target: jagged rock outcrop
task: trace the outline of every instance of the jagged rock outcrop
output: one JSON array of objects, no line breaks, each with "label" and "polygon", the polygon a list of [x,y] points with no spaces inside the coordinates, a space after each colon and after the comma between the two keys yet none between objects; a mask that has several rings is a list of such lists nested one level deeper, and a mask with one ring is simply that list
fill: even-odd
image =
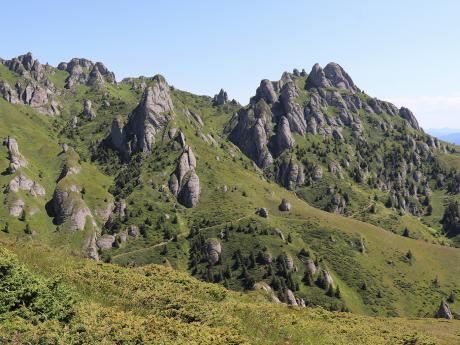
[{"label": "jagged rock outcrop", "polygon": [[10,60],[6,60],[2,63],[7,67],[13,72],[21,76],[38,81],[42,81],[46,78],[44,74],[44,68],[37,59],[33,57],[32,53],[28,52],[27,54],[21,55]]},{"label": "jagged rock outcrop", "polygon": [[54,219],[56,224],[65,224],[69,230],[84,230],[88,219],[92,222],[94,228],[96,224],[90,210],[80,195],[81,189],[77,186],[73,184],[59,183],[56,188],[53,195],[52,204]]},{"label": "jagged rock outcrop", "polygon": [[224,104],[228,103],[228,97],[227,92],[226,92],[222,89],[221,89],[218,94],[214,95],[213,100],[213,105],[218,106],[224,105]]},{"label": "jagged rock outcrop", "polygon": [[[249,106],[240,110],[229,123],[229,138],[241,151],[255,162],[259,168],[265,169],[272,164],[275,159],[295,144],[293,138],[292,133],[303,135],[309,133],[332,137],[337,141],[341,142],[345,141],[343,128],[348,127],[355,139],[363,139],[364,126],[360,117],[360,111],[378,115],[386,113],[392,116],[399,116],[403,118],[415,129],[420,130],[415,118],[411,112],[404,108],[400,110],[391,103],[368,97],[356,86],[351,78],[340,65],[331,61],[323,70],[319,64],[315,64],[304,83],[299,83],[298,78],[305,78],[306,74],[297,70],[292,73],[285,72],[279,81],[262,80],[255,96],[251,98]],[[382,121],[381,125],[388,129],[390,125]],[[280,181],[284,185],[288,185],[287,181]]]},{"label": "jagged rock outcrop", "polygon": [[324,70],[325,77],[329,80],[331,85],[340,89],[344,89],[349,90],[355,92],[360,91],[355,85],[351,78],[344,70],[339,64],[332,62],[327,64]]},{"label": "jagged rock outcrop", "polygon": [[116,82],[114,73],[108,70],[103,63],[99,62],[94,63],[89,60],[81,58],[74,58],[68,62],[62,62],[58,65],[58,69],[66,71],[70,74],[66,80],[65,87],[69,89],[78,84],[93,86],[100,86],[105,82],[113,84]]},{"label": "jagged rock outcrop", "polygon": [[296,299],[294,294],[290,289],[286,289],[286,292],[285,290],[287,304],[293,306],[298,306],[297,299]]},{"label": "jagged rock outcrop", "polygon": [[86,237],[84,246],[86,257],[92,260],[98,261],[99,260],[99,256],[98,249],[96,241],[97,241],[97,237],[95,232],[92,233],[92,234],[87,237]]},{"label": "jagged rock outcrop", "polygon": [[96,239],[96,243],[97,247],[101,250],[104,250],[109,249],[113,247],[115,242],[115,235],[105,234]]},{"label": "jagged rock outcrop", "polygon": [[13,173],[17,171],[18,169],[22,167],[26,167],[28,164],[27,160],[25,159],[19,151],[18,144],[15,138],[8,136],[4,141],[4,145],[6,145],[7,146],[8,154],[10,162],[8,169],[8,173]]},{"label": "jagged rock outcrop", "polygon": [[12,104],[23,104],[31,106],[41,113],[48,115],[59,115],[60,111],[59,106],[54,97],[56,89],[52,82],[48,79],[45,73],[45,68],[37,59],[33,58],[31,52],[12,59],[1,62],[13,72],[21,76],[23,78],[17,81],[14,86],[10,85],[4,80],[0,81],[0,96]]},{"label": "jagged rock outcrop", "polygon": [[333,284],[333,279],[331,275],[327,270],[323,270],[322,273],[325,286],[326,289]]},{"label": "jagged rock outcrop", "polygon": [[276,131],[276,135],[273,137],[271,142],[273,146],[273,151],[275,156],[279,155],[286,150],[294,146],[295,141],[292,135],[288,119],[284,116],[282,116],[277,126]]},{"label": "jagged rock outcrop", "polygon": [[170,95],[169,86],[161,75],[156,75],[153,79],[153,85],[146,88],[139,104],[129,116],[125,126],[122,121],[118,116],[112,123],[110,138],[112,144],[123,156],[127,157],[132,152],[151,152],[156,139],[163,136],[161,132],[165,130],[169,122],[174,115],[172,101]]},{"label": "jagged rock outcrop", "polygon": [[192,150],[189,146],[186,146],[183,151],[177,162],[175,172],[170,176],[169,183],[169,188],[172,194],[177,197],[177,200],[183,205],[189,208],[195,207],[198,203],[201,190],[199,178],[195,171],[196,167],[196,158]]},{"label": "jagged rock outcrop", "polygon": [[206,250],[207,254],[208,262],[212,265],[216,264],[219,260],[220,256],[222,250],[221,245],[218,239],[208,239],[207,244]]},{"label": "jagged rock outcrop", "polygon": [[298,186],[302,186],[305,182],[305,176],[304,167],[300,163],[296,163],[293,159],[288,160],[290,161],[284,160],[280,165],[276,179],[281,185],[290,190],[294,190]]},{"label": "jagged rock outcrop", "polygon": [[269,110],[266,104],[262,100],[257,107],[256,105],[255,111],[251,109],[241,109],[237,114],[237,124],[231,132],[229,137],[232,142],[239,147],[241,151],[249,157],[261,168],[267,168],[273,161],[273,157],[268,148],[268,138],[270,130],[269,125]]},{"label": "jagged rock outcrop", "polygon": [[22,190],[29,192],[33,197],[42,196],[46,194],[45,190],[42,186],[25,175],[25,174],[21,173],[12,179],[9,184],[7,188],[7,192],[18,192]]},{"label": "jagged rock outcrop", "polygon": [[279,210],[283,212],[287,212],[290,211],[291,207],[291,205],[287,200],[283,198],[279,206]]},{"label": "jagged rock outcrop", "polygon": [[441,303],[435,315],[436,318],[440,318],[449,319],[449,320],[453,319],[453,315],[448,304],[444,301],[441,301]]},{"label": "jagged rock outcrop", "polygon": [[82,115],[88,119],[90,120],[94,120],[96,117],[96,113],[92,107],[92,103],[91,100],[87,99],[85,99],[83,105],[83,110]]},{"label": "jagged rock outcrop", "polygon": [[399,115],[408,122],[411,127],[417,130],[420,130],[420,128],[417,120],[413,114],[410,110],[404,107],[401,107],[399,111]]},{"label": "jagged rock outcrop", "polygon": [[191,110],[187,109],[184,110],[184,115],[190,120],[195,122],[199,127],[203,127],[204,125],[204,123],[200,115],[197,113]]}]

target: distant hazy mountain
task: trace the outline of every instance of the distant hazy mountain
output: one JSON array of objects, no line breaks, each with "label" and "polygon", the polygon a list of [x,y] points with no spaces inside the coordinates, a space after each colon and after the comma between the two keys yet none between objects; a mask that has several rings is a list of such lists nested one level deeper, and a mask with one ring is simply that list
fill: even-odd
[{"label": "distant hazy mountain", "polygon": [[438,138],[447,142],[455,144],[460,145],[460,129],[442,128],[440,129],[428,129],[427,132],[432,135]]}]

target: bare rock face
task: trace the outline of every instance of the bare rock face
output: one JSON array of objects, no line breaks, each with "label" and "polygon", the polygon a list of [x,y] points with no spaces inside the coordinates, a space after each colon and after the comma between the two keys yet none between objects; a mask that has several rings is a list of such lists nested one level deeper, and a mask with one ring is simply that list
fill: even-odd
[{"label": "bare rock face", "polygon": [[313,275],[317,272],[317,268],[314,262],[311,258],[308,258],[306,263],[306,267],[308,271],[309,271],[311,275]]},{"label": "bare rock face", "polygon": [[19,151],[18,144],[15,138],[11,137],[7,137],[4,141],[4,143],[7,147],[10,163],[8,170],[11,174],[12,173],[16,172],[19,168],[24,167],[26,167],[28,164],[27,160],[23,157]]},{"label": "bare rock face", "polygon": [[453,319],[453,315],[448,304],[444,301],[442,301],[436,313],[435,317],[438,318],[442,318],[451,320]]},{"label": "bare rock face", "polygon": [[420,130],[420,128],[417,120],[413,114],[408,108],[402,107],[401,107],[399,111],[399,115],[408,122],[411,127],[417,130]]},{"label": "bare rock face", "polygon": [[331,275],[330,274],[327,270],[323,270],[322,272],[324,281],[326,285],[326,289],[330,287],[329,286],[333,284],[333,280]]},{"label": "bare rock face", "polygon": [[41,185],[27,177],[25,174],[22,173],[17,176],[13,178],[10,182],[8,186],[8,192],[18,192],[21,190],[28,191],[31,195],[35,197],[39,196],[43,196],[46,194],[44,189]]},{"label": "bare rock face", "polygon": [[276,134],[273,138],[275,143],[273,150],[277,156],[284,151],[294,146],[295,142],[294,138],[292,136],[288,119],[284,116],[282,116],[279,122],[276,130]]},{"label": "bare rock face", "polygon": [[91,100],[85,99],[83,105],[83,110],[82,115],[88,119],[90,120],[94,120],[96,117],[96,113],[92,108],[92,104]]},{"label": "bare rock face", "polygon": [[86,253],[86,257],[92,260],[98,261],[99,260],[99,256],[98,249],[96,241],[96,233],[92,233],[92,234],[88,236],[85,240],[84,248]]},{"label": "bare rock face", "polygon": [[268,167],[273,162],[273,158],[268,148],[268,136],[269,130],[268,126],[269,110],[265,103],[260,103],[255,112],[252,110],[242,109],[236,114],[238,123],[231,132],[229,137],[231,141],[239,147],[241,151],[249,157],[262,169]]},{"label": "bare rock face", "polygon": [[360,91],[355,85],[350,77],[339,64],[332,62],[327,64],[324,70],[325,77],[329,80],[332,86],[342,89],[346,89],[355,92]]},{"label": "bare rock face", "polygon": [[102,63],[98,62],[94,63],[89,60],[81,58],[74,58],[68,62],[62,62],[58,65],[58,69],[66,71],[70,74],[66,80],[65,87],[69,89],[78,84],[93,86],[100,86],[105,82],[113,84],[116,82],[114,73],[108,70]]},{"label": "bare rock face", "polygon": [[227,92],[225,92],[222,88],[219,93],[214,96],[213,101],[213,105],[218,106],[224,105],[224,104],[228,103],[228,97]]},{"label": "bare rock face", "polygon": [[36,109],[37,111],[46,115],[60,115],[59,105],[54,98],[54,94],[56,90],[52,82],[46,77],[45,72],[46,67],[40,64],[38,60],[33,57],[31,53],[19,56],[10,60],[1,60],[0,63],[2,63],[13,72],[24,78],[13,86],[4,81],[0,81],[0,96],[12,104],[21,104],[28,105]]},{"label": "bare rock face", "polygon": [[315,64],[312,68],[312,69],[308,77],[306,82],[308,86],[313,87],[320,87],[322,88],[331,87],[331,85],[330,81],[326,78],[326,74],[325,73],[319,64]]},{"label": "bare rock face", "polygon": [[290,190],[294,190],[298,186],[305,184],[305,175],[303,166],[301,164],[297,163],[291,159],[288,161],[284,161],[280,166],[277,177],[277,181],[286,188]]},{"label": "bare rock face", "polygon": [[287,200],[283,198],[279,206],[279,210],[283,212],[287,212],[290,211],[291,207],[291,205]]},{"label": "bare rock face", "polygon": [[199,178],[195,171],[197,162],[196,163],[196,158],[192,150],[189,146],[186,146],[178,160],[175,171],[170,177],[169,182],[169,188],[172,194],[177,197],[179,202],[186,207],[191,208],[196,206],[199,200],[200,193],[201,191]]},{"label": "bare rock face", "polygon": [[4,61],[4,65],[10,69],[13,72],[29,79],[33,79],[37,81],[42,81],[45,77],[43,71],[43,67],[38,60],[33,57],[32,53],[28,52],[27,54],[21,55],[10,60]]},{"label": "bare rock face", "polygon": [[219,257],[221,253],[221,245],[218,239],[209,239],[207,243],[207,249],[208,262],[212,265],[216,264],[219,260]]},{"label": "bare rock face", "polygon": [[151,152],[157,136],[162,137],[161,131],[165,130],[173,114],[173,105],[170,96],[169,87],[165,79],[158,75],[153,78],[154,85],[146,88],[139,104],[129,116],[127,124],[122,127],[122,121],[118,118],[113,121],[111,133],[110,137],[112,145],[125,156],[129,156],[130,152]]},{"label": "bare rock face", "polygon": [[82,198],[78,187],[74,185],[67,185],[64,183],[60,183],[56,188],[53,195],[52,203],[54,214],[56,224],[66,224],[70,230],[84,230],[87,221],[87,217],[95,224],[92,214],[88,207]]},{"label": "bare rock face", "polygon": [[293,306],[298,306],[298,304],[294,294],[290,289],[286,289],[286,296],[287,304]]},{"label": "bare rock face", "polygon": [[115,236],[109,234],[105,234],[96,239],[96,244],[99,249],[104,250],[109,249],[113,247],[115,242]]}]

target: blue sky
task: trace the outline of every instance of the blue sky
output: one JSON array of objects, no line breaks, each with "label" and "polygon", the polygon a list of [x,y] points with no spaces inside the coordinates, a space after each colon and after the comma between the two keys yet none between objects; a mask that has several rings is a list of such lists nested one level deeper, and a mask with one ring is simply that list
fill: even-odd
[{"label": "blue sky", "polygon": [[410,107],[425,128],[460,127],[460,1],[446,1],[367,1],[239,1],[137,1],[8,1],[1,5],[0,21],[3,29],[0,57],[8,58],[30,51],[42,62],[48,62],[53,65],[73,57],[84,57],[103,62],[116,73],[118,79],[128,76],[163,74],[171,85],[194,93],[213,95],[222,87],[228,91],[230,97],[246,104],[262,78],[278,80],[283,71],[304,68],[309,71],[314,63],[326,64],[331,61],[337,62],[345,68],[359,87],[371,95]]}]

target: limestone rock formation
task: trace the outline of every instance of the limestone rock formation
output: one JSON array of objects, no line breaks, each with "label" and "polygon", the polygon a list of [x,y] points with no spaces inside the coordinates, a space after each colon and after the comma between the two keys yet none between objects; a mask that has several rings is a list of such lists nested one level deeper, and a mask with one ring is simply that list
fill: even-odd
[{"label": "limestone rock formation", "polygon": [[44,189],[41,185],[27,177],[24,173],[20,173],[20,174],[13,178],[10,182],[7,188],[8,192],[18,192],[22,190],[29,192],[33,197],[39,196],[43,196],[46,194]]},{"label": "limestone rock formation", "polygon": [[399,111],[399,115],[408,122],[411,127],[417,130],[420,130],[420,128],[417,120],[413,114],[410,110],[404,107],[401,107]]},{"label": "limestone rock formation", "polygon": [[8,169],[9,173],[13,173],[17,171],[18,169],[22,167],[26,167],[28,164],[27,160],[23,157],[19,151],[18,144],[15,138],[9,136],[4,140],[4,144],[7,146],[8,154],[10,162],[9,167]]},{"label": "limestone rock formation", "polygon": [[286,289],[286,296],[287,304],[293,306],[298,306],[298,304],[294,294],[290,289]]},{"label": "limestone rock formation", "polygon": [[8,208],[9,209],[9,213],[11,216],[18,217],[22,214],[25,208],[25,203],[22,199],[18,198],[11,202]]},{"label": "limestone rock formation", "polygon": [[453,319],[453,315],[448,304],[444,301],[441,301],[441,303],[435,315],[436,318],[442,318],[451,320]]},{"label": "limestone rock formation", "polygon": [[311,72],[310,72],[306,81],[307,86],[312,87],[323,88],[330,87],[332,86],[329,80],[327,79],[324,71],[318,63],[316,63],[312,68]]},{"label": "limestone rock formation", "polygon": [[340,89],[346,89],[355,92],[360,91],[355,85],[350,77],[339,64],[332,62],[327,64],[324,70],[325,77],[329,80],[331,85]]},{"label": "limestone rock formation", "polygon": [[294,190],[298,186],[302,186],[305,182],[305,175],[304,168],[301,164],[297,163],[292,159],[288,160],[290,161],[285,160],[281,163],[276,179],[281,185],[290,190]]},{"label": "limestone rock formation", "polygon": [[213,105],[220,106],[225,104],[228,103],[228,97],[227,92],[226,92],[222,89],[221,89],[218,94],[216,94],[213,98]]},{"label": "limestone rock formation", "polygon": [[82,198],[80,192],[80,188],[76,185],[64,183],[58,183],[53,195],[52,204],[56,224],[66,224],[69,230],[82,230],[84,229],[88,219],[95,225],[94,219],[90,210]]},{"label": "limestone rock formation", "polygon": [[160,132],[164,131],[173,115],[173,106],[168,85],[162,76],[156,75],[153,79],[153,85],[146,88],[139,104],[129,116],[126,125],[123,125],[121,119],[117,118],[112,122],[112,126],[110,138],[112,144],[122,155],[126,157],[132,152],[151,152],[156,139],[163,136]]},{"label": "limestone rock formation", "polygon": [[183,205],[189,208],[195,207],[198,203],[201,190],[199,178],[195,171],[196,167],[196,158],[192,150],[189,146],[186,146],[183,151],[177,162],[175,172],[170,176],[169,183],[169,188],[172,194],[177,197],[177,200]]},{"label": "limestone rock formation", "polygon": [[287,200],[283,198],[279,206],[279,210],[283,212],[287,212],[290,211],[291,207],[291,205]]},{"label": "limestone rock formation", "polygon": [[115,236],[109,234],[105,234],[96,239],[96,244],[99,249],[104,250],[109,249],[113,247],[115,242]]},{"label": "limestone rock formation", "polygon": [[105,82],[113,84],[116,82],[114,73],[110,71],[100,62],[93,63],[92,61],[81,58],[74,58],[67,62],[62,62],[58,65],[58,69],[66,71],[70,74],[66,80],[65,87],[69,89],[76,85],[80,84],[94,86],[100,86]]},{"label": "limestone rock formation", "polygon": [[0,81],[0,96],[12,104],[23,104],[31,106],[41,113],[48,115],[57,115],[60,113],[59,106],[54,97],[55,87],[45,74],[46,67],[41,64],[38,60],[33,57],[31,53],[19,56],[10,60],[0,60],[8,69],[22,77],[22,79],[17,81],[14,86],[10,85],[4,80]]},{"label": "limestone rock formation", "polygon": [[83,110],[82,115],[88,119],[90,120],[94,120],[96,117],[96,113],[92,107],[92,103],[91,100],[87,99],[85,99],[83,105]]},{"label": "limestone rock formation", "polygon": [[208,262],[212,265],[216,264],[219,260],[219,258],[222,249],[219,240],[215,239],[208,239],[207,244],[206,250],[207,252]]}]

